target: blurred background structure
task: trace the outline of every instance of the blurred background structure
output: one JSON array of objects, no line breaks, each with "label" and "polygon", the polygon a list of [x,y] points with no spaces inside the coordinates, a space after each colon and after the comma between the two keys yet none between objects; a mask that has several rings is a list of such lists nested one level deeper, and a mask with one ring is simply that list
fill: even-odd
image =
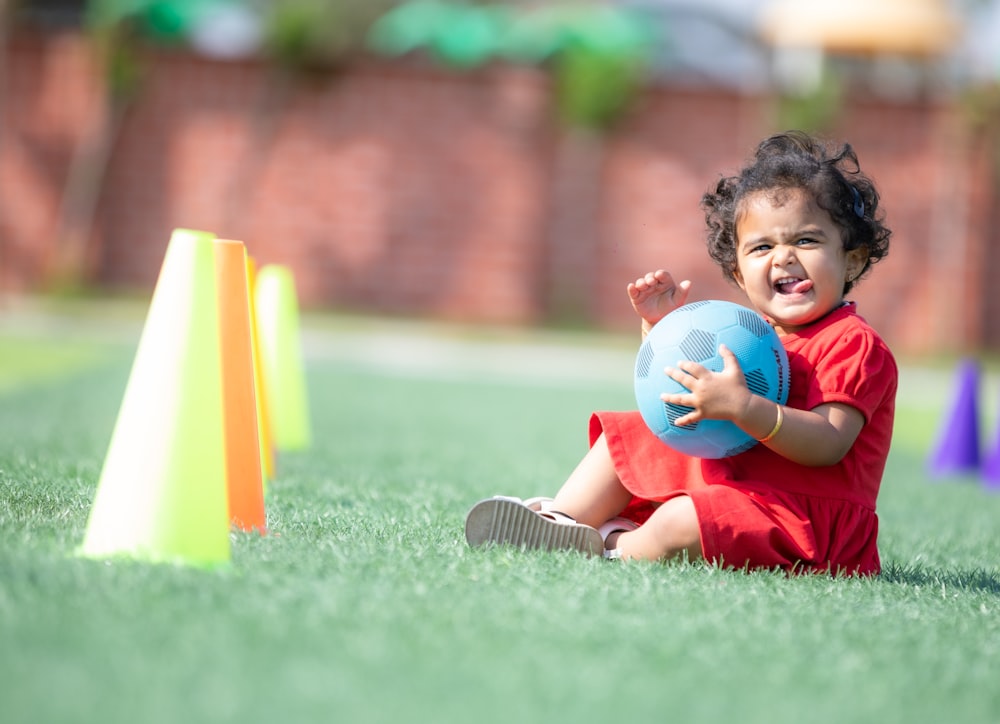
[{"label": "blurred background structure", "polygon": [[202,229],[245,242],[258,262],[290,265],[304,306],[504,324],[570,324],[629,329],[635,322],[623,290],[629,279],[660,266],[695,280],[697,296],[740,300],[705,254],[699,198],[722,174],[735,172],[763,135],[795,127],[850,141],[879,187],[894,236],[890,255],[855,292],[862,311],[901,353],[1000,350],[1000,296],[991,288],[1000,266],[1000,0],[623,0],[619,2],[462,2],[443,0],[7,0],[0,5],[0,297],[81,288],[109,292],[150,290],[174,227]]}]

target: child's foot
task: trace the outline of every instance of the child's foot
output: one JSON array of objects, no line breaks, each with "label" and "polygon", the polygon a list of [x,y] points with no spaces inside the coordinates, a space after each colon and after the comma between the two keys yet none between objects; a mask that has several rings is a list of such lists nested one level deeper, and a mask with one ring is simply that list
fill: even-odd
[{"label": "child's foot", "polygon": [[474,547],[488,543],[512,545],[532,549],[559,550],[566,549],[575,550],[590,556],[603,554],[604,544],[600,533],[595,528],[577,523],[566,516],[554,511],[536,512],[516,498],[497,497],[480,501],[467,514],[465,529],[467,542]]},{"label": "child's foot", "polygon": [[604,557],[608,559],[620,559],[623,555],[621,550],[617,545],[619,537],[624,533],[634,531],[640,526],[632,520],[621,517],[615,517],[603,524],[598,530],[604,542]]}]

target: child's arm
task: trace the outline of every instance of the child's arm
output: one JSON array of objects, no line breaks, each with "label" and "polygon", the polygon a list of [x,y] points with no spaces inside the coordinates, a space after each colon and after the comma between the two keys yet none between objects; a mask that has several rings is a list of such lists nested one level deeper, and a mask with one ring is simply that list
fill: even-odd
[{"label": "child's arm", "polygon": [[784,406],[780,407],[774,402],[749,391],[735,355],[722,345],[719,350],[726,364],[721,372],[712,372],[699,364],[688,361],[679,363],[677,368],[668,368],[667,374],[691,392],[662,396],[665,402],[695,408],[692,412],[677,419],[676,425],[690,424],[700,419],[722,419],[729,420],[782,456],[805,466],[823,466],[838,463],[854,443],[864,424],[864,416],[853,407],[839,403],[824,404],[810,410],[802,410]]},{"label": "child's arm", "polygon": [[[864,417],[856,408],[840,403],[826,403],[809,410],[802,410],[785,406],[781,408],[782,422],[776,433],[762,442],[783,457],[806,466],[822,466],[835,464],[841,460],[854,443],[864,424]],[[748,433],[761,439],[767,437],[777,424],[778,404],[756,395],[751,395],[753,399],[744,418],[734,422]]]},{"label": "child's arm", "polygon": [[661,269],[647,274],[628,284],[627,292],[633,307],[642,320],[642,332],[644,337],[654,325],[670,312],[684,304],[691,286],[689,279],[676,284],[669,273]]}]

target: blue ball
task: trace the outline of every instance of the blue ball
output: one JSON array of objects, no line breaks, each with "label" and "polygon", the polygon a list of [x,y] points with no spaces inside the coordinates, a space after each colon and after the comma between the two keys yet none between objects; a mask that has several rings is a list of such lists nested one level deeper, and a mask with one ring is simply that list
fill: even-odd
[{"label": "blue ball", "polygon": [[726,301],[706,300],[680,307],[662,319],[650,330],[637,355],[635,370],[635,393],[641,417],[656,436],[671,447],[690,456],[715,459],[734,455],[752,448],[758,442],[730,421],[704,419],[690,425],[677,426],[674,422],[693,408],[662,402],[661,393],[682,393],[688,391],[664,373],[664,367],[674,367],[682,360],[694,361],[713,371],[721,371],[725,365],[718,351],[719,344],[724,344],[736,355],[750,391],[783,405],[787,400],[789,389],[789,372],[787,354],[777,334],[761,315],[746,307]]}]

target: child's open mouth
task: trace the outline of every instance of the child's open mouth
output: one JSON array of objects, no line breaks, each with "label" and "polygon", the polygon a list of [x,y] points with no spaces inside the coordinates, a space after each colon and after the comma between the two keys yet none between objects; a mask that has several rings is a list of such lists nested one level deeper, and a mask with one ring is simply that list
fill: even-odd
[{"label": "child's open mouth", "polygon": [[787,277],[779,280],[775,282],[774,287],[777,293],[785,295],[805,293],[812,288],[813,284],[811,280],[794,277]]}]

